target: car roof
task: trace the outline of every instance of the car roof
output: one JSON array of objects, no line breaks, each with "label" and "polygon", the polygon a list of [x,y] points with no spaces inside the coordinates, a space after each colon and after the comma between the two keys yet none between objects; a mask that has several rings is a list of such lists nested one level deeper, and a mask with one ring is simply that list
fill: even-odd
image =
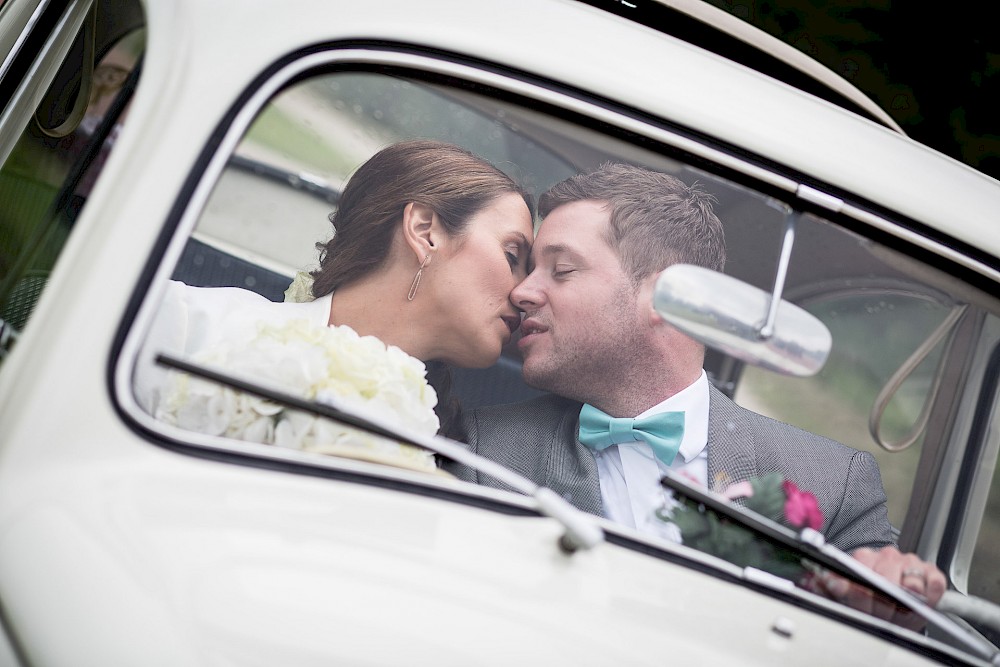
[{"label": "car roof", "polygon": [[619,0],[578,0],[584,3],[619,15],[701,47],[873,120],[902,134],[904,130],[886,111],[853,84],[806,54],[758,28],[702,0],[634,0],[630,2]]},{"label": "car roof", "polygon": [[[163,23],[161,33],[183,35],[197,25],[219,34],[218,39],[186,40],[186,58],[177,60],[175,47],[151,41],[144,63],[146,86],[139,85],[132,114],[144,107],[159,108],[164,98],[172,99],[171,113],[183,115],[185,131],[208,135],[216,129],[205,109],[226,107],[265,73],[305,49],[303,45],[342,44],[357,51],[338,50],[343,56],[369,58],[369,52],[393,45],[414,63],[429,53],[435,70],[453,67],[439,63],[487,63],[471,67],[493,82],[514,87],[538,81],[572,109],[580,98],[628,113],[616,120],[641,133],[654,132],[648,124],[633,125],[626,117],[637,114],[678,130],[672,143],[720,164],[748,164],[754,175],[790,192],[801,182],[857,202],[867,209],[892,212],[917,223],[910,228],[954,246],[954,240],[993,267],[1000,266],[1000,239],[995,232],[995,213],[1000,204],[1000,183],[879,123],[690,42],[579,2],[542,2],[535,0],[486,0],[466,4],[432,0],[415,5],[397,0],[372,0],[379,10],[355,14],[339,12],[323,0],[301,0],[302,11],[317,18],[306,22],[294,16],[262,16],[266,10],[228,0],[212,2],[146,0],[151,25]],[[246,17],[238,26],[227,19],[227,13],[239,4]],[[188,178],[188,167],[179,162],[176,174],[161,173],[164,178]],[[268,29],[262,36],[244,27],[267,21]],[[179,142],[180,137],[143,137],[143,141]],[[491,29],[471,29],[487,22]],[[230,58],[233,49],[239,50],[240,58]],[[498,79],[498,71],[514,77]]]}]

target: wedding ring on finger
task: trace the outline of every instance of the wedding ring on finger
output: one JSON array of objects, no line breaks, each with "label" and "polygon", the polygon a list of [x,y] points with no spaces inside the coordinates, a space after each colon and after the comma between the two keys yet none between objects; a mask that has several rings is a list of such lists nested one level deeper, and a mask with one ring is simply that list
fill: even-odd
[{"label": "wedding ring on finger", "polygon": [[911,577],[919,578],[926,586],[927,576],[926,571],[922,568],[906,568],[902,570],[901,581]]}]

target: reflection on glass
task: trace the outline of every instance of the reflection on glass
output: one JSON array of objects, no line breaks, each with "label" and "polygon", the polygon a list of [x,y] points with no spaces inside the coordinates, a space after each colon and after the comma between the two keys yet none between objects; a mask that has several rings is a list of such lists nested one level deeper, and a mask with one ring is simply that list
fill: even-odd
[{"label": "reflection on glass", "polygon": [[[108,52],[95,69],[95,83],[84,117],[78,126],[66,136],[57,138],[46,136],[33,121],[25,128],[11,154],[0,170],[0,316],[0,320],[19,331],[27,321],[68,236],[73,223],[87,199],[115,142],[127,112],[122,113],[94,159],[88,164],[82,163],[82,156],[89,146],[94,132],[104,119],[112,102],[119,93],[127,75],[136,64],[144,44],[144,31],[138,31],[122,39]],[[73,178],[82,168],[82,174],[74,183]]]},{"label": "reflection on glass", "polygon": [[[932,397],[930,393],[948,338],[935,345],[892,395],[877,426],[881,440],[896,443],[917,428],[916,442],[899,452],[888,452],[873,439],[868,422],[880,390],[949,315],[951,305],[942,301],[937,290],[900,275],[898,271],[880,261],[854,235],[817,224],[802,229],[792,268],[823,276],[823,281],[798,287],[794,300],[825,322],[833,337],[833,349],[822,371],[810,378],[786,378],[757,368],[746,368],[740,377],[735,399],[743,406],[873,454],[878,462],[888,498],[889,521],[900,527],[906,515],[923,446],[923,434],[919,427],[920,415]],[[820,252],[817,244],[828,244],[827,252]]]}]

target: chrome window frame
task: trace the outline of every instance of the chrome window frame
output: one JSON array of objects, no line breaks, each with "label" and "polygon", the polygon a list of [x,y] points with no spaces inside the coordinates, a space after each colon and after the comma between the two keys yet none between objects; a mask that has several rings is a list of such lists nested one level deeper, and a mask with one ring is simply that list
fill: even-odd
[{"label": "chrome window frame", "polygon": [[56,26],[46,40],[42,48],[23,78],[19,81],[8,105],[0,111],[0,165],[4,164],[41,101],[53,79],[66,58],[94,0],[71,0]]}]

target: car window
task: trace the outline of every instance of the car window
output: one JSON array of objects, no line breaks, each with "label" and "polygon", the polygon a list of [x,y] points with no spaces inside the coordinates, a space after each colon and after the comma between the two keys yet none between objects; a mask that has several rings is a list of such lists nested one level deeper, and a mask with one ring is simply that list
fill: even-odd
[{"label": "car window", "polygon": [[[921,418],[934,399],[933,392],[948,338],[936,341],[914,367],[903,377],[894,378],[948,318],[954,302],[922,284],[906,280],[893,283],[895,276],[873,279],[868,269],[844,266],[845,274],[824,276],[824,283],[815,287],[821,293],[801,299],[801,303],[829,327],[835,344],[823,369],[814,377],[794,379],[748,367],[740,379],[735,397],[740,403],[761,412],[872,453],[878,459],[889,498],[889,519],[897,528],[903,526],[925,434]],[[882,415],[874,414],[882,391],[887,399]]]},{"label": "car window", "polygon": [[20,136],[0,170],[0,318],[2,324],[0,362],[27,323],[51,272],[97,179],[127,118],[127,91],[122,91],[141,54],[145,34],[140,30],[120,39],[94,64],[87,103],[81,106],[83,113],[75,118],[66,106],[74,101],[68,83],[57,78]]},{"label": "car window", "polygon": [[[996,344],[996,305],[991,298],[899,252],[811,217],[804,220],[814,231],[798,235],[803,250],[792,258],[790,280],[799,284],[791,298],[825,323],[833,336],[833,348],[822,370],[812,377],[792,378],[748,366],[731,375],[735,400],[748,408],[871,453],[878,462],[887,496],[889,515],[901,545],[914,549],[934,535],[955,531],[943,541],[955,547],[944,559],[956,585],[977,595],[998,601],[1000,592],[991,573],[996,569],[996,512],[983,502],[994,471],[988,462],[996,458],[997,438],[987,429],[970,434],[974,420],[991,420],[995,410],[988,378],[981,375]],[[979,540],[970,566],[971,542],[960,548],[955,544],[960,531],[971,541]],[[955,490],[966,502],[950,503]]]},{"label": "car window", "polygon": [[[764,290],[773,288],[790,219],[797,225],[783,296],[819,317],[833,335],[833,348],[828,364],[813,378],[793,378],[747,365],[716,349],[705,360],[710,382],[745,406],[876,455],[901,543],[919,544],[925,524],[965,521],[935,494],[950,494],[961,471],[949,472],[942,460],[966,461],[973,423],[992,412],[992,403],[982,403],[984,361],[1000,339],[995,330],[997,299],[967,281],[961,271],[885,230],[893,225],[872,216],[829,211],[798,194],[791,174],[773,174],[768,183],[759,182],[760,163],[740,171],[719,147],[705,145],[693,156],[690,140],[652,122],[642,126],[595,105],[592,118],[560,98],[517,82],[491,78],[487,85],[465,70],[440,77],[427,68],[392,63],[377,67],[334,57],[322,66],[297,65],[248,103],[231,126],[220,128],[227,140],[206,148],[189,201],[181,202],[173,239],[166,250],[131,333],[139,354],[123,361],[138,368],[132,401],[140,408],[132,416],[169,441],[334,467],[343,459],[363,459],[441,475],[387,443],[376,456],[344,442],[364,435],[342,426],[328,428],[315,419],[209,381],[187,381],[155,360],[161,350],[187,361],[267,385],[278,380],[260,364],[289,369],[260,350],[262,329],[226,299],[198,307],[203,314],[247,335],[236,345],[227,339],[177,342],[189,333],[157,328],[189,319],[168,315],[188,307],[175,286],[237,288],[251,303],[312,302],[296,282],[318,266],[318,246],[334,234],[329,217],[336,209],[346,179],[380,148],[405,139],[437,139],[453,142],[487,159],[537,196],[552,184],[608,161],[625,161],[661,170],[702,186],[715,197],[727,238],[729,275]],[[516,349],[507,345],[498,363],[486,369],[451,368],[451,394],[466,409],[515,401],[540,394],[521,380]],[[152,392],[142,377],[150,368],[175,379]],[[986,573],[997,567],[991,556],[977,555],[975,567]],[[982,446],[995,448],[995,437],[988,430],[980,436]],[[352,341],[336,343],[356,357]],[[313,400],[321,389],[304,393]]]},{"label": "car window", "polygon": [[315,267],[317,256],[314,245],[301,239],[325,240],[332,234],[328,217],[335,207],[340,190],[350,174],[379,148],[402,139],[420,137],[458,143],[508,172],[528,189],[538,192],[575,172],[573,165],[557,153],[543,149],[503,120],[503,114],[480,112],[479,107],[496,105],[473,94],[426,83],[377,74],[347,72],[311,79],[282,91],[260,113],[237,148],[198,223],[197,235],[209,243],[239,246],[242,253],[253,253],[253,260],[273,266],[289,278],[298,270]]}]

